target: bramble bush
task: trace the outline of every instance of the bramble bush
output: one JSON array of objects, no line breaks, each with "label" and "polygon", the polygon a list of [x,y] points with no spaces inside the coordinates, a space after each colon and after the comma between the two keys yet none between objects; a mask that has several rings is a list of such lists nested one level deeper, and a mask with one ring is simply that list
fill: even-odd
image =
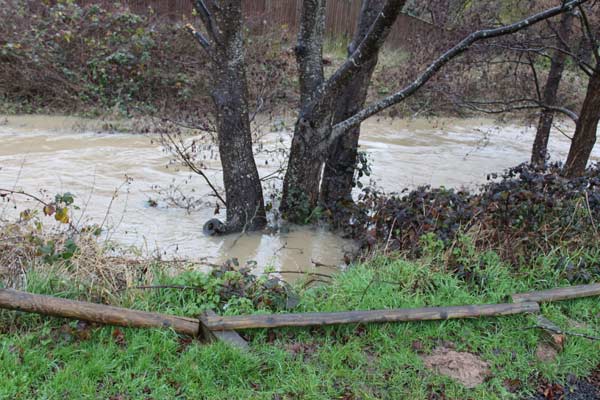
[{"label": "bramble bush", "polygon": [[[157,15],[150,9],[142,15],[135,14],[126,7],[117,3],[109,9],[94,4],[81,6],[72,1],[47,2],[7,0],[0,10],[0,90],[5,102],[15,105],[19,112],[47,110],[71,112],[115,110],[123,115],[138,113],[177,112],[203,113],[210,107],[206,57],[192,37],[182,28],[184,21],[174,22]],[[251,39],[248,56],[251,99],[261,98],[278,99],[287,96],[288,84],[283,83],[289,57],[281,57],[281,43],[286,37],[280,33],[266,40]]]},{"label": "bramble bush", "polygon": [[[384,248],[388,251],[398,251],[417,258],[423,254],[423,237],[436,241],[446,249],[453,248],[461,235],[468,235],[478,250],[492,250],[514,265],[534,260],[536,256],[560,248],[567,252],[584,248],[591,249],[597,248],[600,243],[598,228],[600,224],[600,166],[596,165],[589,168],[581,178],[565,179],[561,174],[561,165],[555,164],[542,171],[524,164],[507,170],[500,176],[493,174],[488,177],[489,181],[476,192],[424,186],[411,191],[390,195],[365,189],[358,202],[345,212],[346,216],[337,220],[351,222],[342,227],[348,236],[358,239],[364,251]],[[579,271],[582,267],[572,266],[570,274],[586,280],[586,275]]]}]

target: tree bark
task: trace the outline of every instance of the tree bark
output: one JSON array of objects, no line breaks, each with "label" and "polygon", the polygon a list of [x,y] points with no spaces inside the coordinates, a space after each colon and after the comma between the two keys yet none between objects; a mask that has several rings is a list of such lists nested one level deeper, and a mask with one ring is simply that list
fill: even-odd
[{"label": "tree bark", "polygon": [[331,103],[318,110],[310,110],[305,114],[301,114],[296,123],[283,189],[281,210],[285,218],[291,222],[300,223],[308,223],[307,219],[317,206],[318,202],[322,171],[326,153],[322,149],[324,148],[323,139],[327,137],[328,124],[326,119],[334,113],[334,107]]},{"label": "tree bark", "polygon": [[596,137],[600,118],[600,64],[599,62],[589,80],[586,96],[580,113],[565,166],[565,176],[570,177],[576,177],[580,176],[584,173],[592,151],[596,141]]},{"label": "tree bark", "polygon": [[[327,208],[334,208],[337,202],[352,199],[351,195],[354,184],[354,176],[358,153],[358,143],[360,135],[360,125],[356,125],[331,145],[324,169],[321,190],[321,201]],[[334,123],[340,122],[350,117],[362,109],[365,104],[372,75],[378,60],[378,50],[371,58],[364,63],[352,81],[348,83],[340,95],[334,119]],[[384,5],[385,0],[363,0],[361,11],[355,33],[348,49],[348,58],[352,55],[366,35]]]},{"label": "tree bark", "polygon": [[211,96],[215,107],[217,132],[220,156],[223,172],[223,179],[226,195],[226,225],[219,233],[227,233],[262,229],[266,224],[266,219],[262,187],[253,154],[248,105],[248,92],[243,37],[243,21],[241,0],[224,0],[217,6],[212,0],[207,4],[202,0],[195,0],[193,4],[206,29],[207,37],[190,27],[195,37],[211,59],[210,67],[213,80],[211,91]]},{"label": "tree bark", "polygon": [[226,232],[248,231],[262,229],[266,224],[266,220],[263,195],[261,183],[253,155],[251,134],[247,100],[248,92],[243,60],[234,62],[228,60],[225,67],[219,67],[214,75],[215,81],[212,96],[216,111],[216,121],[220,156],[223,172],[223,179],[226,195],[227,207],[226,211],[227,215]]},{"label": "tree bark", "polygon": [[323,84],[324,78],[322,57],[325,23],[326,0],[304,0],[303,5],[297,44],[295,50],[298,66],[301,101],[300,106],[300,114],[295,126],[287,169],[284,181],[282,197],[281,210],[285,218],[292,222],[303,223],[317,205],[324,157],[318,150],[322,135],[322,127],[326,125],[325,121],[328,115],[332,113],[333,106],[321,103],[318,89]]},{"label": "tree bark", "polygon": [[[544,167],[547,157],[547,149],[551,127],[553,122],[555,112],[550,109],[543,109],[539,120],[535,139],[532,150],[531,164],[537,167]],[[543,97],[541,100],[544,105],[555,106],[559,87],[562,77],[565,65],[567,55],[563,52],[555,50],[551,60],[551,65],[544,90]],[[563,43],[568,43],[571,31],[572,22],[574,17],[572,13],[563,13],[557,33],[559,37],[557,41],[557,47],[561,48],[564,47]]]},{"label": "tree bark", "polygon": [[[318,6],[318,0],[304,0],[302,22],[297,51],[300,74],[301,90],[311,90],[311,94],[301,94],[302,102],[300,115],[296,124],[284,185],[281,210],[286,218],[293,222],[303,222],[318,205],[323,167],[330,145],[329,141],[337,107],[337,103],[347,87],[376,55],[387,37],[391,28],[406,0],[387,0],[383,8],[377,12],[364,38],[357,46],[345,62],[328,80],[317,85],[314,78],[322,68],[322,51],[323,29],[313,28],[319,26],[314,21],[316,17],[312,16],[312,10]],[[308,46],[305,42],[309,37],[319,45]],[[324,24],[324,20],[316,19],[319,24]],[[312,85],[303,84],[311,81]],[[313,61],[318,60],[318,64]]]}]

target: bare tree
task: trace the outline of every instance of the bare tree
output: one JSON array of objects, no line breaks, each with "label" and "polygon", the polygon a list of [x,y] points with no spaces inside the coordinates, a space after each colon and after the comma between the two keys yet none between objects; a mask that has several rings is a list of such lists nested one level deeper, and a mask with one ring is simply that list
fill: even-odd
[{"label": "bare tree", "polygon": [[[319,202],[324,165],[328,157],[342,159],[333,148],[337,145],[343,146],[347,136],[354,152],[360,124],[366,119],[404,100],[415,93],[449,62],[466,51],[476,42],[514,33],[570,10],[588,0],[570,0],[509,25],[475,31],[438,57],[409,84],[400,90],[365,107],[364,92],[380,51],[406,0],[364,0],[358,29],[346,60],[329,78],[325,80],[322,55],[323,49],[326,0],[304,0],[297,45],[295,49],[298,66],[301,97],[299,115],[295,125],[287,171],[284,179],[281,209],[286,217],[293,221],[303,220]],[[261,228],[265,223],[262,191],[252,152],[250,133],[242,32],[241,0],[197,0],[193,3],[204,25],[205,33],[189,28],[211,60],[212,95],[216,110],[216,121],[221,159],[223,167],[227,206],[227,218],[226,231]],[[327,194],[327,198],[332,201],[341,194]],[[356,93],[358,98],[344,102],[339,99],[349,99]]]},{"label": "bare tree", "polygon": [[[361,109],[342,121],[335,121],[335,106],[343,90],[374,57],[381,48],[391,27],[406,2],[402,0],[388,0],[383,6],[363,39],[346,61],[329,79],[322,82],[311,96],[302,96],[311,100],[304,102],[297,122],[285,181],[281,209],[291,220],[302,218],[306,212],[317,206],[322,170],[330,148],[338,139],[347,135],[364,120],[390,107],[403,101],[417,91],[451,60],[463,53],[476,42],[514,33],[547,19],[568,11],[585,2],[585,0],[574,0],[546,10],[509,25],[473,32],[434,61],[411,83],[397,92]],[[312,11],[321,0],[304,0],[301,32],[317,32],[309,27],[318,25],[317,17]],[[304,44],[305,36],[301,33],[299,37],[299,48],[322,52],[322,45],[308,47]],[[315,60],[322,58],[305,53],[299,53],[299,63],[303,62],[302,57],[308,57]],[[317,43],[322,43],[322,37],[313,37]],[[319,65],[314,65],[313,70],[319,71]]]},{"label": "bare tree", "polygon": [[258,172],[253,155],[248,104],[248,92],[244,54],[242,0],[194,0],[193,4],[205,28],[205,34],[188,25],[188,29],[194,36],[209,59],[212,79],[211,94],[214,105],[220,157],[223,170],[223,179],[226,195],[227,222],[224,227],[217,229],[223,233],[245,230],[255,230],[264,228],[266,221],[263,194]]},{"label": "bare tree", "polygon": [[[598,2],[594,2],[580,5],[570,13],[564,13],[557,28],[548,22],[552,35],[548,36],[548,31],[540,30],[534,35],[526,34],[512,40],[505,40],[501,43],[493,43],[489,46],[511,51],[517,55],[515,59],[502,55],[499,61],[490,56],[493,52],[486,54],[489,64],[506,64],[508,71],[514,70],[514,79],[513,86],[533,86],[533,95],[523,88],[519,89],[523,94],[514,98],[498,96],[491,99],[474,101],[461,99],[458,103],[475,111],[497,114],[521,110],[541,110],[536,136],[532,151],[531,161],[533,165],[540,167],[545,165],[550,130],[556,113],[561,113],[575,122],[576,126],[564,172],[566,177],[576,177],[584,173],[596,140],[600,111],[599,105],[598,78],[600,42],[598,37],[600,29],[600,18],[597,10]],[[564,104],[565,100],[569,101],[567,92],[578,92],[578,86],[558,91],[567,59],[588,79],[584,100],[577,113]],[[551,60],[545,86],[542,88],[539,79],[540,74],[535,65],[543,57]]]},{"label": "bare tree", "polygon": [[[586,95],[577,122],[570,149],[565,166],[565,175],[569,177],[577,177],[584,173],[592,151],[595,144],[600,114],[600,26],[592,27],[590,20],[584,7],[579,7],[581,22],[587,38],[592,45],[593,55],[595,62],[594,68],[588,72],[589,78]],[[595,23],[600,23],[597,19]]]},{"label": "bare tree", "polygon": [[[564,13],[561,18],[559,27],[556,33],[557,37],[556,49],[552,56],[550,68],[541,98],[542,103],[548,106],[556,106],[558,91],[562,78],[567,56],[565,52],[569,43],[573,19],[574,19],[573,13]],[[531,161],[532,165],[539,167],[544,166],[547,158],[547,150],[550,133],[554,118],[555,111],[549,107],[542,110],[539,120],[535,138],[532,150]]]}]

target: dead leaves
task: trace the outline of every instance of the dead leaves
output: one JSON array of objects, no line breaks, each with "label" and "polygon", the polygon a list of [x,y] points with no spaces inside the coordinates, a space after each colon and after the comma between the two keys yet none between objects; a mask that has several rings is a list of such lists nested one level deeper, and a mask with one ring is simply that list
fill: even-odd
[{"label": "dead leaves", "polygon": [[124,334],[119,328],[115,328],[112,333],[112,336],[114,341],[117,345],[121,347],[125,347],[127,344],[127,342]]}]

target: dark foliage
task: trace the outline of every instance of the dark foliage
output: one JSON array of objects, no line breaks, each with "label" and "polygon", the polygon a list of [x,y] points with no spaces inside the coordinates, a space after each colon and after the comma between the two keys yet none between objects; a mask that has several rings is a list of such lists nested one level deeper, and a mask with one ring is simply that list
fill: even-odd
[{"label": "dark foliage", "polygon": [[[260,309],[274,311],[294,308],[298,302],[298,297],[287,283],[278,278],[268,274],[257,276],[254,262],[249,262],[241,267],[237,259],[232,259],[220,265],[214,265],[212,271],[208,274],[196,271],[189,271],[167,280],[166,288],[173,289],[173,301],[179,303],[186,308],[186,312],[192,315],[206,309],[218,310],[222,312],[230,309],[246,312]],[[156,286],[160,288],[166,286]]]},{"label": "dark foliage", "polygon": [[[477,193],[441,188],[420,187],[412,191],[398,195],[386,195],[368,190],[364,191],[358,203],[345,210],[345,220],[351,222],[343,228],[349,236],[357,238],[365,251],[383,247],[388,251],[401,251],[419,257],[422,253],[422,239],[425,235],[438,241],[448,248],[455,242],[459,234],[468,234],[479,249],[495,249],[506,259],[516,264],[559,246],[572,250],[581,247],[593,248],[600,240],[597,229],[600,224],[600,166],[590,167],[584,176],[574,179],[563,178],[560,165],[553,165],[545,170],[536,170],[524,164],[508,170],[500,176],[492,175],[488,177],[489,181]],[[566,272],[575,281],[585,281],[592,278],[578,272],[579,266],[564,267]]]},{"label": "dark foliage", "polygon": [[[59,111],[116,110],[125,115],[157,112],[183,114],[210,110],[207,68],[207,60],[189,33],[182,28],[185,21],[174,22],[149,10],[143,14],[137,14],[117,3],[109,9],[99,5],[79,5],[74,2],[47,2],[8,0],[0,10],[0,99],[16,106],[19,113],[44,110]],[[279,31],[277,37],[267,32],[263,38],[254,38],[247,55],[251,97],[264,109],[271,98],[278,99],[286,96],[285,85],[282,81],[286,70],[292,66],[280,53],[282,41],[287,37]]]}]

